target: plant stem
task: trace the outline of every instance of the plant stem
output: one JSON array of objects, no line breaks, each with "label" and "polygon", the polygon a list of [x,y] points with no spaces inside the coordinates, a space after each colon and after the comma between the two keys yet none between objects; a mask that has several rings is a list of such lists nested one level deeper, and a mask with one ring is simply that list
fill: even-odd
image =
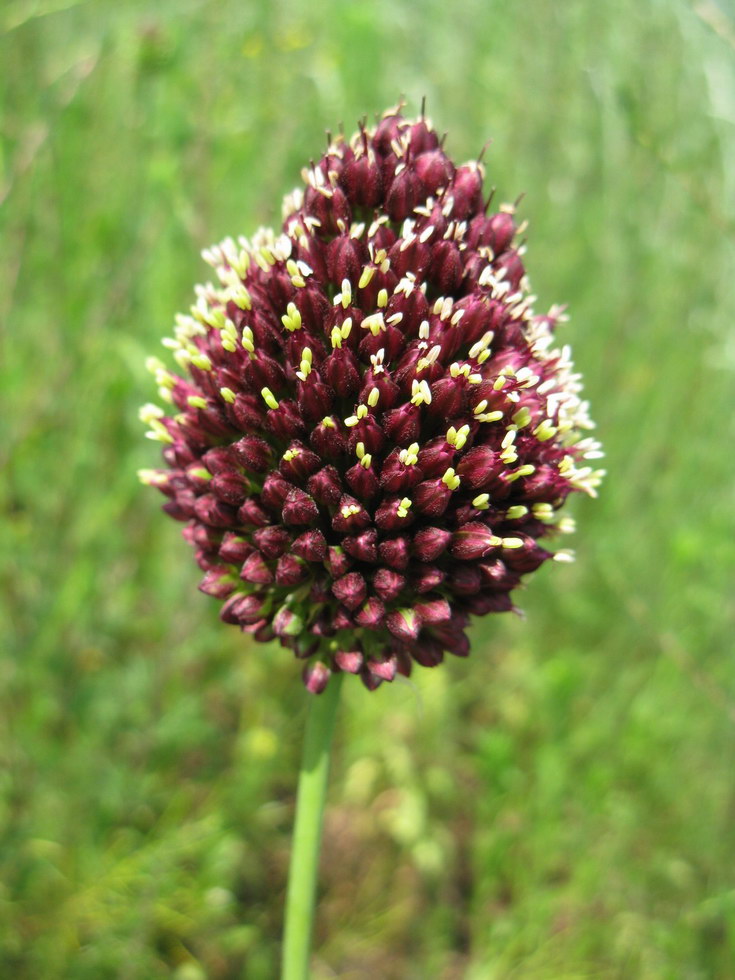
[{"label": "plant stem", "polygon": [[298,783],[296,813],[287,893],[281,980],[308,980],[314,909],[324,806],[328,777],[331,744],[336,711],[342,679],[342,673],[333,675],[323,693],[311,696],[306,725],[303,754]]}]

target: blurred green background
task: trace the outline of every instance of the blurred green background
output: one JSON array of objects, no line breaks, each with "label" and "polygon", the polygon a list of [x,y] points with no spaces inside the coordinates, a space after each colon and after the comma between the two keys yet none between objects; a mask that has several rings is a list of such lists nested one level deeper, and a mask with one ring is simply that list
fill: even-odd
[{"label": "blurred green background", "polygon": [[314,977],[401,979],[735,978],[735,677],[733,673],[733,443],[735,144],[735,21],[732,9],[712,1],[526,2],[280,2],[7,0],[0,12],[2,142],[0,146],[1,574],[0,743],[0,976],[27,980],[275,978],[294,794],[306,699],[289,653],[255,645],[217,620],[218,604],[197,592],[198,569],[156,494],[137,485],[136,468],[157,464],[157,447],[143,440],[136,407],[154,393],[143,364],[206,272],[198,250],[222,237],[279,220],[281,198],[324,144],[324,130],[381,110],[404,96],[415,113],[423,96],[455,159],[474,157],[489,137],[488,181],[505,201],[526,192],[520,215],[530,220],[528,266],[540,307],[567,300],[572,316],[564,335],[585,378],[610,472],[598,501],[578,500],[577,565],[542,569],[521,598],[527,617],[491,617],[474,628],[474,656],[369,694],[357,683],[345,684],[327,822]]}]

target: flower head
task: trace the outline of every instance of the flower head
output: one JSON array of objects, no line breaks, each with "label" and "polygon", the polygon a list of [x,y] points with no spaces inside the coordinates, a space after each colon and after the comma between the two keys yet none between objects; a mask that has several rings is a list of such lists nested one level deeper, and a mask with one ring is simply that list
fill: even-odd
[{"label": "flower head", "polygon": [[569,551],[550,552],[540,543],[550,532],[571,530],[571,521],[558,514],[570,491],[593,494],[602,474],[587,462],[600,455],[598,443],[584,434],[592,427],[567,347],[554,347],[554,330],[564,316],[557,306],[544,315],[534,314],[512,205],[490,212],[483,199],[483,165],[475,162],[455,167],[427,118],[409,121],[393,109],[372,129],[332,142],[323,158],[303,171],[304,186],[285,198],[283,231],[260,230],[251,238],[228,239],[203,253],[218,281],[198,287],[190,314],[177,316],[174,337],[164,340],[179,368],[174,372],[156,358],[148,362],[170,414],[151,404],[140,410],[150,438],[162,442],[165,467],[140,474],[168,497],[164,510],[181,522],[204,575],[200,588],[223,602],[221,617],[263,641],[277,638],[303,660],[306,688],[320,692],[334,670],[358,674],[370,690],[417,664],[435,666],[447,652],[466,657],[468,617],[512,609],[512,590],[545,560],[569,558]]}]

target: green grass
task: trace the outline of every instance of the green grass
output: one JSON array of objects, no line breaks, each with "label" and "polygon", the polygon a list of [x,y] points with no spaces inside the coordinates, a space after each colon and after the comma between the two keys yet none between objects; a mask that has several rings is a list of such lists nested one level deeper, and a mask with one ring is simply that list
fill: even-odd
[{"label": "green grass", "polygon": [[592,400],[610,471],[599,500],[576,503],[578,563],[539,572],[523,597],[526,619],[494,618],[475,627],[473,657],[368,695],[358,684],[345,684],[326,833],[314,976],[395,980],[590,980],[594,978],[669,980],[735,977],[733,569],[733,230],[735,226],[735,20],[714,2],[543,3],[286,2],[275,4],[11,0],[0,11],[2,138],[0,145],[0,461],[0,603],[0,974],[20,980],[190,980],[275,977],[304,700],[296,666],[279,647],[256,647],[218,622],[216,603],[199,593],[189,550],[134,474],[157,459],[135,416],[152,387],[143,365],[205,271],[197,252],[212,241],[277,219],[281,196],[323,144],[323,131],[406,98],[414,110],[424,96],[455,157],[474,156],[489,137],[488,178],[505,200],[526,191],[530,274],[541,305],[567,300],[573,317],[565,329]]}]

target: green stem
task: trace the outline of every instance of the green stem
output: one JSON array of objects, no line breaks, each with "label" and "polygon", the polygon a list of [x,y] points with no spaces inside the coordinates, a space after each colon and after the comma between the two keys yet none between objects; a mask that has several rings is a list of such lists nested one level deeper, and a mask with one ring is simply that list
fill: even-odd
[{"label": "green stem", "polygon": [[287,893],[281,980],[308,980],[312,930],[324,806],[327,785],[332,735],[342,676],[339,672],[332,676],[323,694],[311,696],[306,725],[303,755],[298,784],[296,813]]}]

